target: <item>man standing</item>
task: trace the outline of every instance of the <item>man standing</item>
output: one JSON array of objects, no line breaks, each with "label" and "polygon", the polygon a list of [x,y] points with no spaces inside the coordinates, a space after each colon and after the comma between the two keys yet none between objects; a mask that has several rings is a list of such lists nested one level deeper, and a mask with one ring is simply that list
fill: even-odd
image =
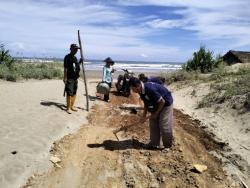
[{"label": "man standing", "polygon": [[83,61],[81,58],[79,62],[78,62],[76,57],[75,56],[79,48],[76,44],[71,44],[70,47],[70,53],[64,57],[64,78],[63,80],[65,84],[65,90],[67,94],[67,100],[66,98],[67,106],[67,113],[71,114],[71,112],[70,110],[74,111],[78,111],[74,108],[74,105],[76,97],[77,89],[78,85],[78,81],[80,69],[80,63],[84,62]]},{"label": "man standing", "polygon": [[149,149],[155,149],[159,148],[160,144],[160,139],[161,135],[164,148],[169,148],[172,146],[173,132],[172,134],[173,114],[173,99],[171,93],[167,88],[162,85],[153,82],[149,82],[143,83],[137,78],[134,77],[130,79],[129,84],[134,92],[139,94],[144,103],[144,110],[142,118],[143,123],[146,119],[147,112],[151,112],[149,127],[150,125],[150,143],[147,145]]}]

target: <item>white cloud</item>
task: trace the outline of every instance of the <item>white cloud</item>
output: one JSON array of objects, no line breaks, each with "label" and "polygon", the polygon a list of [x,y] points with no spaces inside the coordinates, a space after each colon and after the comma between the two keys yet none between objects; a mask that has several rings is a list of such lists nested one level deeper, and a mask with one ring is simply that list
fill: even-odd
[{"label": "white cloud", "polygon": [[[161,46],[152,43],[146,42],[145,37],[152,33],[152,29],[144,27],[140,24],[136,25],[127,25],[132,16],[117,9],[100,4],[84,4],[84,7],[80,6],[61,6],[55,7],[55,4],[48,3],[49,1],[42,2],[24,1],[21,4],[16,1],[9,1],[7,2],[0,2],[0,17],[4,18],[0,25],[1,30],[8,28],[8,32],[2,33],[0,39],[16,52],[23,52],[21,54],[30,54],[36,56],[46,55],[49,56],[62,56],[67,53],[69,44],[73,42],[77,42],[76,30],[80,29],[82,35],[86,57],[89,58],[103,58],[109,55],[119,58],[124,58],[128,60],[141,59],[141,53],[149,51],[149,60],[157,58],[163,60],[168,51],[176,52],[179,50],[175,47]],[[138,19],[143,20],[153,18],[152,16]],[[158,57],[153,53],[163,54]],[[23,48],[19,45],[16,44],[22,44]]]},{"label": "white cloud", "polygon": [[239,1],[231,0],[209,0],[205,1],[195,0],[167,0],[169,1],[161,0],[146,0],[142,1],[138,0],[129,0],[125,1],[119,1],[120,4],[124,5],[131,5],[135,6],[150,5],[170,7],[176,7],[181,9],[174,12],[183,17],[180,19],[165,19],[156,18],[149,21],[145,24],[153,28],[162,29],[169,29],[178,28],[186,30],[193,31],[197,34],[199,40],[228,40],[232,48],[235,48],[250,45],[250,23],[249,19],[250,15],[250,4],[249,0],[237,0]]},{"label": "white cloud", "polygon": [[140,57],[146,58],[149,56],[143,53],[139,55],[142,56]]},{"label": "white cloud", "polygon": [[[188,40],[205,41],[211,41],[214,45],[218,45],[218,40],[224,42],[217,46],[224,48],[226,44],[229,47],[240,47],[250,45],[250,25],[249,20],[250,14],[249,10],[250,6],[248,0],[222,0],[219,2],[215,0],[202,1],[198,0],[143,0],[126,0],[116,1],[116,6],[111,6],[105,5],[106,0],[99,3],[93,3],[93,1],[81,0],[74,0],[69,3],[65,0],[45,0],[41,1],[23,0],[22,2],[15,0],[8,1],[0,1],[0,28],[1,32],[0,41],[8,45],[13,51],[33,55],[62,56],[67,53],[69,44],[73,42],[77,42],[77,29],[81,30],[85,51],[87,58],[103,58],[109,55],[113,57],[129,60],[144,58],[142,54],[146,55],[148,60],[156,60],[179,61],[184,60],[191,54],[190,49],[185,49],[177,44],[173,46],[167,44],[159,44],[149,39],[161,32],[176,28],[186,30],[196,34],[196,38]],[[126,6],[128,5],[138,6],[147,5],[154,5],[166,7],[176,7],[174,13],[181,17],[177,19],[163,19],[154,14],[150,14],[140,17],[136,17],[130,13],[123,10],[121,6]]]},{"label": "white cloud", "polygon": [[186,25],[185,21],[183,20],[167,20],[159,19],[155,19],[151,21],[149,21],[144,25],[147,25],[153,28],[162,28],[166,29],[173,28],[180,28]]},{"label": "white cloud", "polygon": [[202,8],[206,9],[215,8],[226,7],[238,5],[244,5],[246,4],[248,0],[240,0],[236,1],[232,0],[219,0],[221,1],[215,0],[208,0],[204,1],[198,0],[142,0],[117,0],[118,4],[126,6],[136,6],[149,5],[175,7]]}]

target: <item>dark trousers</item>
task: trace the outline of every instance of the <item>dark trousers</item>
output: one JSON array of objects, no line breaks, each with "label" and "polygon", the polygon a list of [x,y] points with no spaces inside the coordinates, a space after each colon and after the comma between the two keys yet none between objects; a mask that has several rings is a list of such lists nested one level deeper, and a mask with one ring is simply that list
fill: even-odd
[{"label": "dark trousers", "polygon": [[165,148],[169,148],[172,146],[173,132],[172,134],[173,120],[173,104],[170,106],[164,107],[160,113],[158,118],[154,119],[150,119],[150,125],[149,123],[150,129],[150,144],[154,146],[160,146],[160,137],[162,137],[162,141]]},{"label": "dark trousers", "polygon": [[[104,101],[108,102],[109,100],[109,94],[110,93],[104,95]],[[109,86],[111,89],[111,83],[108,83],[106,82]]]},{"label": "dark trousers", "polygon": [[67,94],[67,96],[72,96],[76,95],[78,86],[78,80],[68,79],[65,86],[65,90]]}]

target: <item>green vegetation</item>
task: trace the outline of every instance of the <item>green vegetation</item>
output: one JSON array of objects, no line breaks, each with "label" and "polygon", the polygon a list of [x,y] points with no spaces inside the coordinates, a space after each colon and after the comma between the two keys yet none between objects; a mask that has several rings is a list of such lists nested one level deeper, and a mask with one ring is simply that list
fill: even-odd
[{"label": "green vegetation", "polygon": [[184,70],[179,70],[175,71],[161,76],[165,77],[166,83],[168,85],[172,84],[171,83],[183,81],[198,80],[199,78],[199,73],[197,72],[188,72]]},{"label": "green vegetation", "polygon": [[9,53],[9,52],[10,51],[5,49],[3,44],[1,44],[0,47],[0,65],[4,66],[10,70],[11,70],[13,69],[13,65],[15,61],[14,58],[11,57]]},{"label": "green vegetation", "polygon": [[62,78],[63,76],[63,65],[60,63],[26,63],[18,61],[11,57],[10,53],[9,55],[9,50],[6,50],[2,44],[0,47],[0,79],[4,79],[10,81],[16,81],[19,79],[45,79]]},{"label": "green vegetation", "polygon": [[215,103],[222,103],[231,99],[237,99],[237,98],[241,101],[236,101],[234,102],[238,102],[243,104],[241,105],[250,110],[250,81],[249,83],[250,77],[250,67],[242,67],[236,72],[231,72],[226,71],[226,69],[218,71],[212,74],[209,78],[209,79],[213,81],[211,84],[211,92],[209,93],[199,102],[198,107],[206,107],[210,106]]},{"label": "green vegetation", "polygon": [[18,73],[22,78],[27,79],[45,79],[62,78],[63,76],[63,69],[62,64],[58,63],[20,63],[16,65],[17,74]]},{"label": "green vegetation", "polygon": [[222,61],[222,57],[219,55],[215,58],[213,58],[213,52],[209,50],[208,50],[203,46],[201,46],[199,50],[199,51],[193,53],[193,58],[187,61],[188,62],[182,65],[182,69],[165,75],[167,85],[168,84],[170,84],[174,82],[181,81],[195,80],[200,81],[206,81],[210,75],[206,73],[209,73],[214,72],[223,69],[225,67]]},{"label": "green vegetation", "polygon": [[209,50],[206,50],[205,46],[201,46],[199,50],[199,51],[193,53],[193,58],[187,61],[187,63],[183,65],[182,69],[183,69],[190,72],[191,71],[199,71],[202,73],[210,72],[222,62],[222,58],[219,56],[214,59],[213,56],[213,52]]},{"label": "green vegetation", "polygon": [[237,67],[228,66],[222,62],[222,58],[223,57],[219,56],[214,59],[212,57],[212,52],[208,50],[206,52],[205,47],[201,47],[199,51],[194,53],[193,58],[183,65],[182,69],[165,75],[166,81],[168,85],[174,82],[180,82],[179,86],[183,86],[189,83],[205,83],[210,84],[210,92],[202,98],[198,104],[198,108],[207,107],[217,104],[223,103],[227,101],[234,107],[235,105],[239,107],[239,109],[243,107],[249,111],[250,109],[250,65],[242,65],[242,64]]}]

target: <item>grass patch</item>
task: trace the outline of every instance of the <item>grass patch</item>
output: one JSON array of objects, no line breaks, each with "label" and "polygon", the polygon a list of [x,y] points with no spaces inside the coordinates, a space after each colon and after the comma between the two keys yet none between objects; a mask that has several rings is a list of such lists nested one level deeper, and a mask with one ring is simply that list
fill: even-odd
[{"label": "grass patch", "polygon": [[9,81],[16,81],[19,79],[47,79],[60,78],[60,80],[63,76],[63,64],[61,63],[26,63],[19,61],[15,59],[10,55],[10,51],[6,49],[5,48],[3,44],[0,44],[0,79],[3,79]]},{"label": "grass patch", "polygon": [[233,72],[221,71],[214,73],[211,75],[210,80],[211,80],[215,81],[211,84],[211,92],[206,95],[198,104],[199,109],[200,108],[204,107],[208,107],[215,103],[217,104],[222,103],[231,99],[235,98],[235,96],[242,96],[240,97],[245,99],[244,100],[238,101],[233,101],[235,102],[242,103],[243,106],[248,108],[248,104],[250,103],[249,99],[250,93],[250,68],[245,67],[241,67],[237,72]]},{"label": "grass patch", "polygon": [[63,78],[63,65],[60,63],[31,63],[15,62],[10,69],[6,66],[4,64],[0,64],[0,79],[4,79],[10,81],[16,81],[19,79],[40,79],[38,80],[45,79],[52,79],[56,78],[61,79]]},{"label": "grass patch", "polygon": [[56,63],[20,63],[16,68],[17,73],[23,78],[26,79],[45,79],[62,78],[63,76],[63,68],[62,64]]},{"label": "grass patch", "polygon": [[167,81],[165,81],[167,85],[169,85],[175,82],[185,81],[194,80],[198,80],[199,74],[198,72],[188,72],[184,70],[178,70],[176,71],[162,75],[165,79]]},{"label": "grass patch", "polygon": [[215,104],[220,104],[228,101],[233,108],[234,105],[243,107],[249,111],[250,111],[250,65],[239,64],[239,67],[227,66],[225,64],[221,63],[218,67],[208,74],[203,74],[197,71],[195,72],[188,72],[184,70],[180,70],[170,73],[163,75],[166,80],[166,84],[169,85],[174,82],[182,82],[178,86],[191,84],[192,83],[210,83],[210,92],[202,98],[198,104],[198,108],[209,107]]}]

